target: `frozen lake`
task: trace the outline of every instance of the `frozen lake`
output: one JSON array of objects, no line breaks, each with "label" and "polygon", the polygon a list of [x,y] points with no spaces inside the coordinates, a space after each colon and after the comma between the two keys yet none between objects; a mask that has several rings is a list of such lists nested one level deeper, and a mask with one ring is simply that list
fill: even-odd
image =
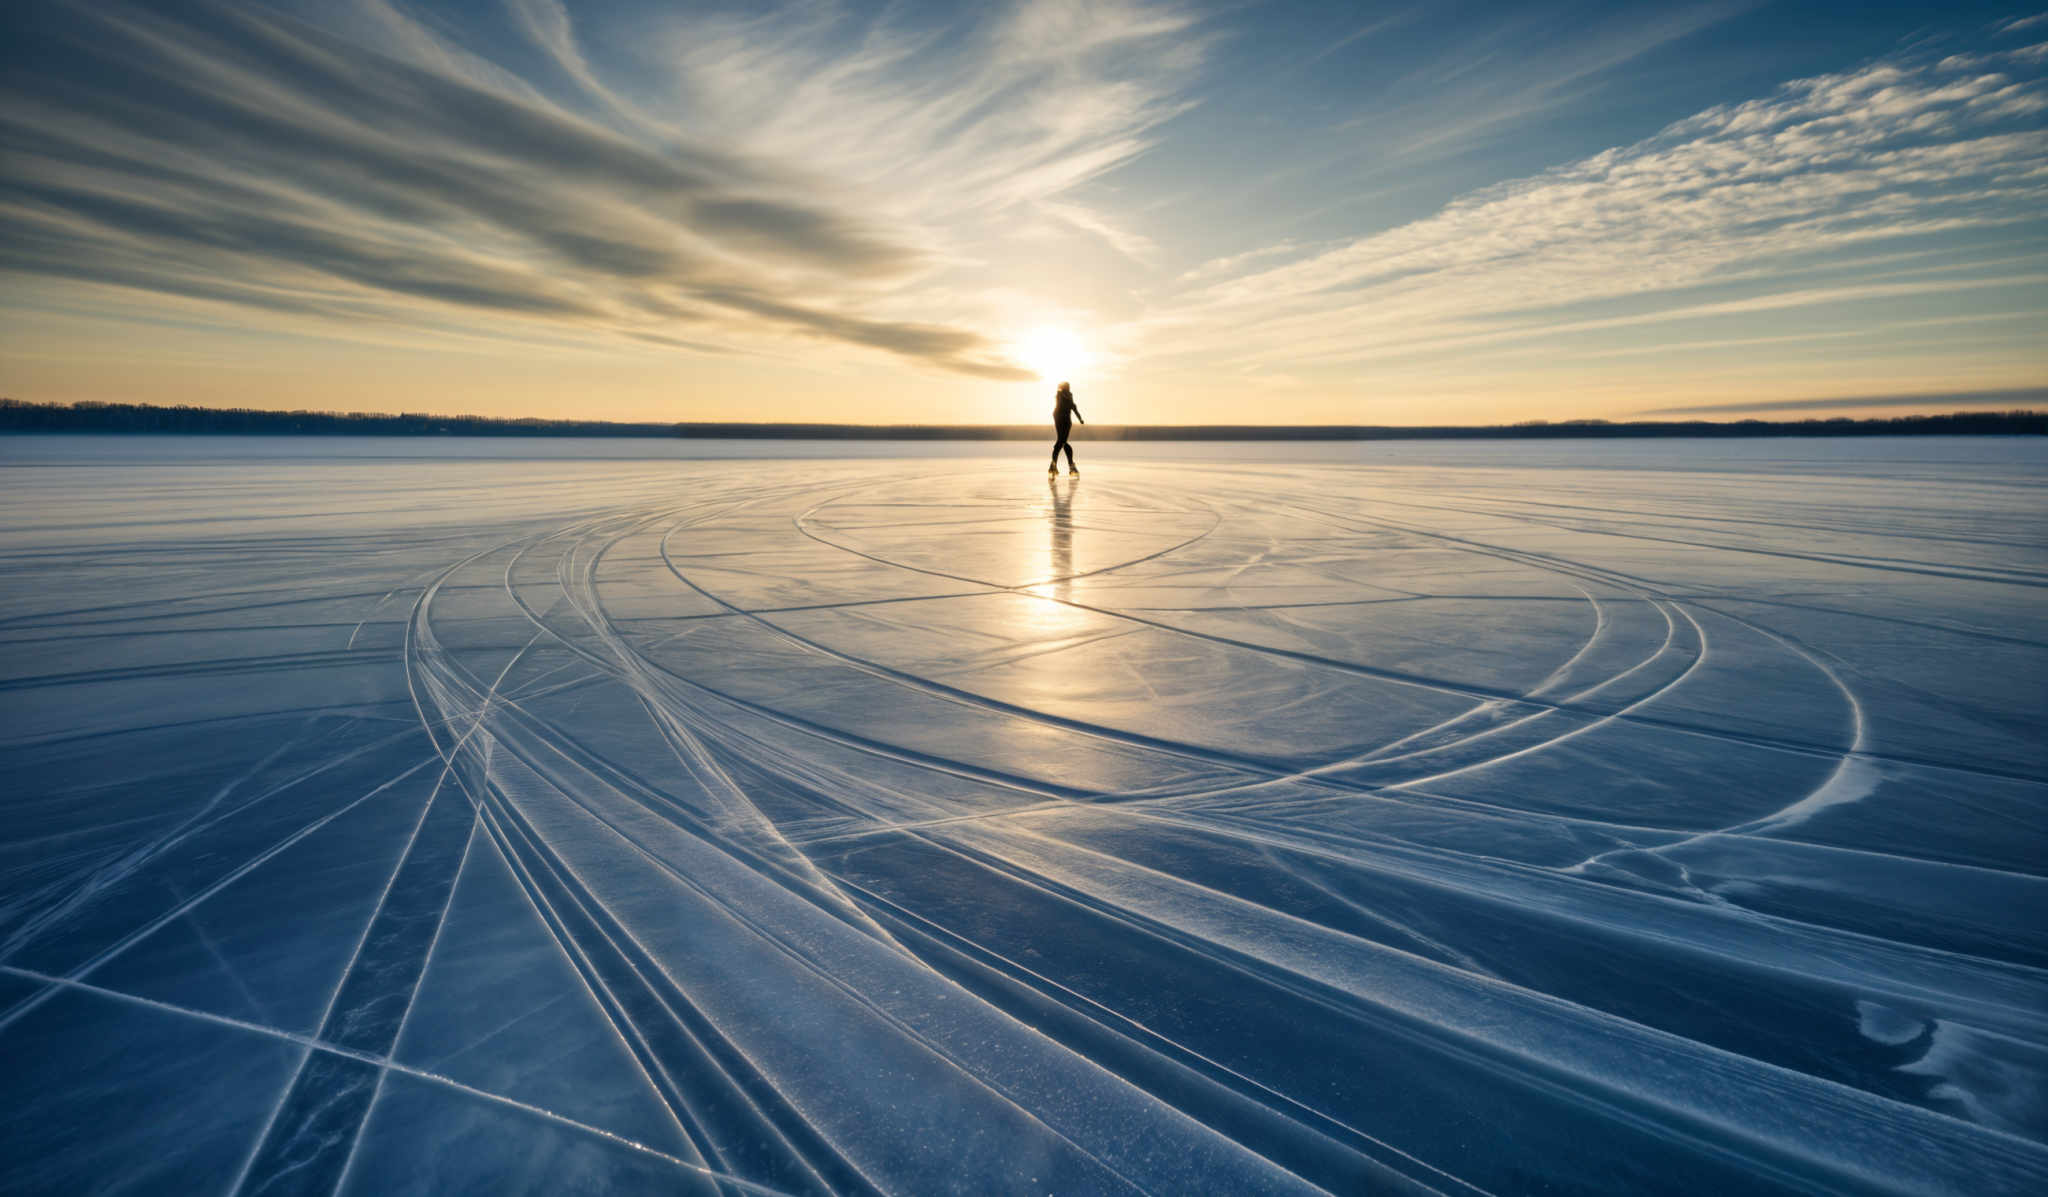
[{"label": "frozen lake", "polygon": [[1040,446],[49,437],[0,439],[0,1184],[10,1192],[1496,1192],[2048,1191],[2048,444],[1964,439],[1079,446],[1085,477],[1045,479]]}]

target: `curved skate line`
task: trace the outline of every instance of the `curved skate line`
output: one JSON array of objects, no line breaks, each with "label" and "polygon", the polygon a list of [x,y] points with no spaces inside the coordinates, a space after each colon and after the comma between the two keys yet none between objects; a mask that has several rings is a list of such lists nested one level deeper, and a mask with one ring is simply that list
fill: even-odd
[{"label": "curved skate line", "polygon": [[[592,596],[592,604],[598,613],[602,614],[602,605],[596,604],[596,587],[589,591]],[[596,581],[596,570],[594,570],[594,566],[590,566],[586,579],[594,585]],[[1667,615],[1667,629],[1669,629],[1669,615]],[[573,597],[570,602],[573,603]]]},{"label": "curved skate line", "polygon": [[[1251,651],[1257,653],[1284,658],[1375,678],[1400,684],[1404,684],[1480,700],[1479,707],[1503,701],[1543,706],[1547,709],[1509,725],[1515,727],[1535,719],[1562,711],[1571,711],[1570,702],[1584,695],[1576,695],[1562,702],[1544,702],[1530,693],[1517,693],[1501,691],[1491,691],[1397,671],[1387,670],[1281,648],[1214,634],[1195,631],[1162,621],[1139,616],[1115,609],[1100,607],[1053,595],[1038,593],[1025,586],[1004,586],[968,576],[914,565],[875,555],[853,547],[832,541],[818,535],[799,523],[799,530],[816,540],[857,556],[891,567],[977,585],[1013,592],[1029,592],[1034,597],[1046,601],[1058,603],[1069,607],[1157,628],[1178,634]],[[1282,771],[1270,780],[1290,780],[1305,776],[1315,776],[1350,766],[1356,762],[1349,760],[1329,762],[1305,770],[1295,771]],[[1239,758],[1222,762],[1244,767],[1271,769],[1271,764],[1248,758]],[[1177,545],[1159,552],[1125,562],[1109,568],[1121,568],[1159,557],[1183,546]],[[1412,755],[1432,755],[1455,747],[1463,741],[1455,741],[1449,744]],[[1013,708],[1013,712],[1027,717],[1050,718],[1041,712],[1034,712],[1027,708]],[[1477,739],[1497,734],[1505,728],[1493,728],[1476,733],[1466,739]],[[1647,704],[1648,698],[1631,704],[1626,710],[1631,712]],[[1087,725],[1087,729],[1094,732],[1111,731],[1115,729],[1103,729],[1096,725]],[[1430,780],[1457,771],[1464,771],[1464,769],[1429,775]],[[1200,752],[1191,745],[1179,745],[1180,750]],[[1534,748],[1518,749],[1510,755],[1520,756]],[[1634,672],[1633,668],[1608,681],[1610,682]],[[1474,713],[1469,711],[1451,720],[1470,717]],[[1108,570],[1104,569],[1074,576],[1082,577]],[[995,701],[972,696],[972,701],[989,702]],[[952,694],[961,695],[968,693],[947,688]],[[1137,746],[1156,749],[1158,745],[1140,744]],[[1607,683],[1595,687],[1589,693],[1602,689]],[[1601,722],[1611,722],[1614,717],[1609,716]],[[1661,694],[1669,685],[1656,692]],[[1569,736],[1579,733],[1571,732],[1564,735]],[[1636,667],[1647,664],[1647,660]],[[1692,666],[1697,666],[1697,658]],[[1230,787],[1234,790],[1242,787]],[[1689,666],[1687,673],[1692,672]],[[1481,767],[1476,764],[1470,767]],[[1696,621],[1693,626],[1698,627]]]},{"label": "curved skate line", "polygon": [[[869,1010],[874,1016],[894,1025],[905,1035],[941,1057],[948,1060],[968,1078],[985,1087],[989,1084],[979,1073],[956,1058],[942,1046],[906,1025],[901,1025],[894,1016],[874,1005],[866,995],[852,988],[828,971],[821,970],[800,950],[783,942],[781,936],[771,929],[756,923],[751,916],[698,886],[686,875],[677,872],[665,862],[634,843],[632,837],[585,803],[572,791],[563,791],[566,796],[581,805],[615,834],[634,846],[639,853],[680,883],[698,893],[700,897],[719,906],[726,916],[743,925],[752,928],[755,934],[788,955],[796,963],[829,984],[844,991],[848,997]],[[1072,1145],[1078,1153],[1093,1160],[1111,1175],[1119,1175],[1116,1169],[1093,1152],[1075,1143],[1063,1133],[1043,1123],[1036,1115],[1003,1095],[1000,1090],[991,1088],[989,1092],[1011,1105],[1022,1115],[1045,1127],[1048,1132]],[[500,801],[493,801],[494,808],[499,815],[519,817]],[[516,744],[507,743],[503,746],[515,755],[523,755]],[[578,887],[586,896],[590,892],[586,882]],[[549,854],[559,868],[562,864],[559,858]],[[631,932],[620,926],[618,930],[631,937]],[[505,708],[507,716],[514,714],[514,708]],[[453,663],[442,661],[444,668]],[[543,733],[545,743],[545,729],[535,728]],[[648,958],[658,961],[650,952]],[[1091,1061],[1087,1061],[1091,1066],[1100,1067]],[[1085,1061],[1087,1057],[1076,1057]]]}]

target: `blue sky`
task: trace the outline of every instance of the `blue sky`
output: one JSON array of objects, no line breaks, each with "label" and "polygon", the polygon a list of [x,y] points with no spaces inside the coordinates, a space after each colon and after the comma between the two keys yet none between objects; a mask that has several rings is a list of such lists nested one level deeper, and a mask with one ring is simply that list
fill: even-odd
[{"label": "blue sky", "polygon": [[332,0],[317,4],[11,4],[2,16],[0,390],[15,397],[649,418],[1012,422],[1041,417],[1045,374],[1073,374],[1092,418],[1122,422],[1480,422],[1667,414],[1849,414],[2035,405],[2048,394],[2048,13],[1974,4],[1443,4],[581,5],[558,0]]}]

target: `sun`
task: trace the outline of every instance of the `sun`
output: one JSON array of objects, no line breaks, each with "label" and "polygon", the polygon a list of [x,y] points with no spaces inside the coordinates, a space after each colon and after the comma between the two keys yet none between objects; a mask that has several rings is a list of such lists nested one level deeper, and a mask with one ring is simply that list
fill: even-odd
[{"label": "sun", "polygon": [[1014,357],[1042,381],[1068,381],[1092,361],[1092,356],[1078,336],[1069,329],[1056,326],[1040,326],[1019,337],[1013,347]]}]

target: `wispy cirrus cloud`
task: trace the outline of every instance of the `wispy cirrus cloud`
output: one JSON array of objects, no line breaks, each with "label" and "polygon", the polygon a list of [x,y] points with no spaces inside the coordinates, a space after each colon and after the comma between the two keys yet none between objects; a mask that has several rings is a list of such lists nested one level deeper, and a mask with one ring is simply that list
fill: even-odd
[{"label": "wispy cirrus cloud", "polygon": [[1326,353],[1365,353],[1382,344],[1412,345],[1418,331],[1451,337],[1494,328],[1497,321],[1526,322],[1535,311],[1627,295],[1673,295],[1721,279],[1767,282],[1790,257],[1807,263],[1839,250],[1875,251],[1879,243],[1970,225],[1983,229],[2034,217],[2048,190],[2048,134],[2038,127],[2048,88],[1993,72],[1959,75],[1880,63],[1861,72],[1803,80],[1770,97],[1712,110],[1672,126],[1655,138],[1458,200],[1436,215],[1267,271],[1242,276],[1197,293],[1196,304],[1226,312],[1279,308],[1290,331],[1337,315],[1349,329]]},{"label": "wispy cirrus cloud", "polygon": [[899,227],[918,229],[924,246],[944,261],[980,264],[990,245],[1033,221],[1077,228],[1126,253],[1141,253],[1146,240],[1072,197],[1072,191],[1144,153],[1160,125],[1188,109],[1187,89],[1207,45],[1189,14],[1157,3],[1039,0],[1014,6],[970,9],[958,27],[911,28],[853,22],[833,6],[693,22],[662,50],[677,66],[678,100],[691,121],[726,130],[765,157],[811,169]]},{"label": "wispy cirrus cloud", "polygon": [[1282,265],[1209,282],[1161,317],[1157,345],[1212,346],[1217,325],[1230,325],[1239,364],[1356,362],[1719,315],[2001,285],[2038,286],[2043,275],[1995,261],[1977,271],[1908,278],[1895,274],[1899,248],[1921,237],[2039,227],[2048,195],[2048,86],[2008,51],[1992,62],[1879,62],[1855,71],[1798,81],[1763,99],[1717,107],[1670,126],[1654,138],[1464,197],[1429,217]]},{"label": "wispy cirrus cloud", "polygon": [[[873,25],[861,53],[846,54],[846,18],[829,10],[748,21],[705,18],[652,32],[676,51],[675,96],[630,95],[605,81],[560,0],[510,0],[509,24],[551,69],[508,47],[498,26],[474,39],[382,0],[323,14],[317,25],[271,9],[200,1],[146,6],[32,4],[13,13],[0,123],[0,268],[23,275],[229,304],[276,315],[398,326],[469,320],[499,336],[541,335],[749,350],[793,336],[884,352],[947,371],[997,378],[1026,378],[960,303],[932,284],[965,250],[962,219],[1006,219],[1143,150],[1145,132],[1172,110],[1157,65],[1134,74],[1110,61],[1120,49],[1154,49],[1187,22],[1159,7],[1026,3],[966,30],[942,53],[929,53],[939,32]],[[1063,218],[1082,227],[1108,227],[1069,202]]]}]

